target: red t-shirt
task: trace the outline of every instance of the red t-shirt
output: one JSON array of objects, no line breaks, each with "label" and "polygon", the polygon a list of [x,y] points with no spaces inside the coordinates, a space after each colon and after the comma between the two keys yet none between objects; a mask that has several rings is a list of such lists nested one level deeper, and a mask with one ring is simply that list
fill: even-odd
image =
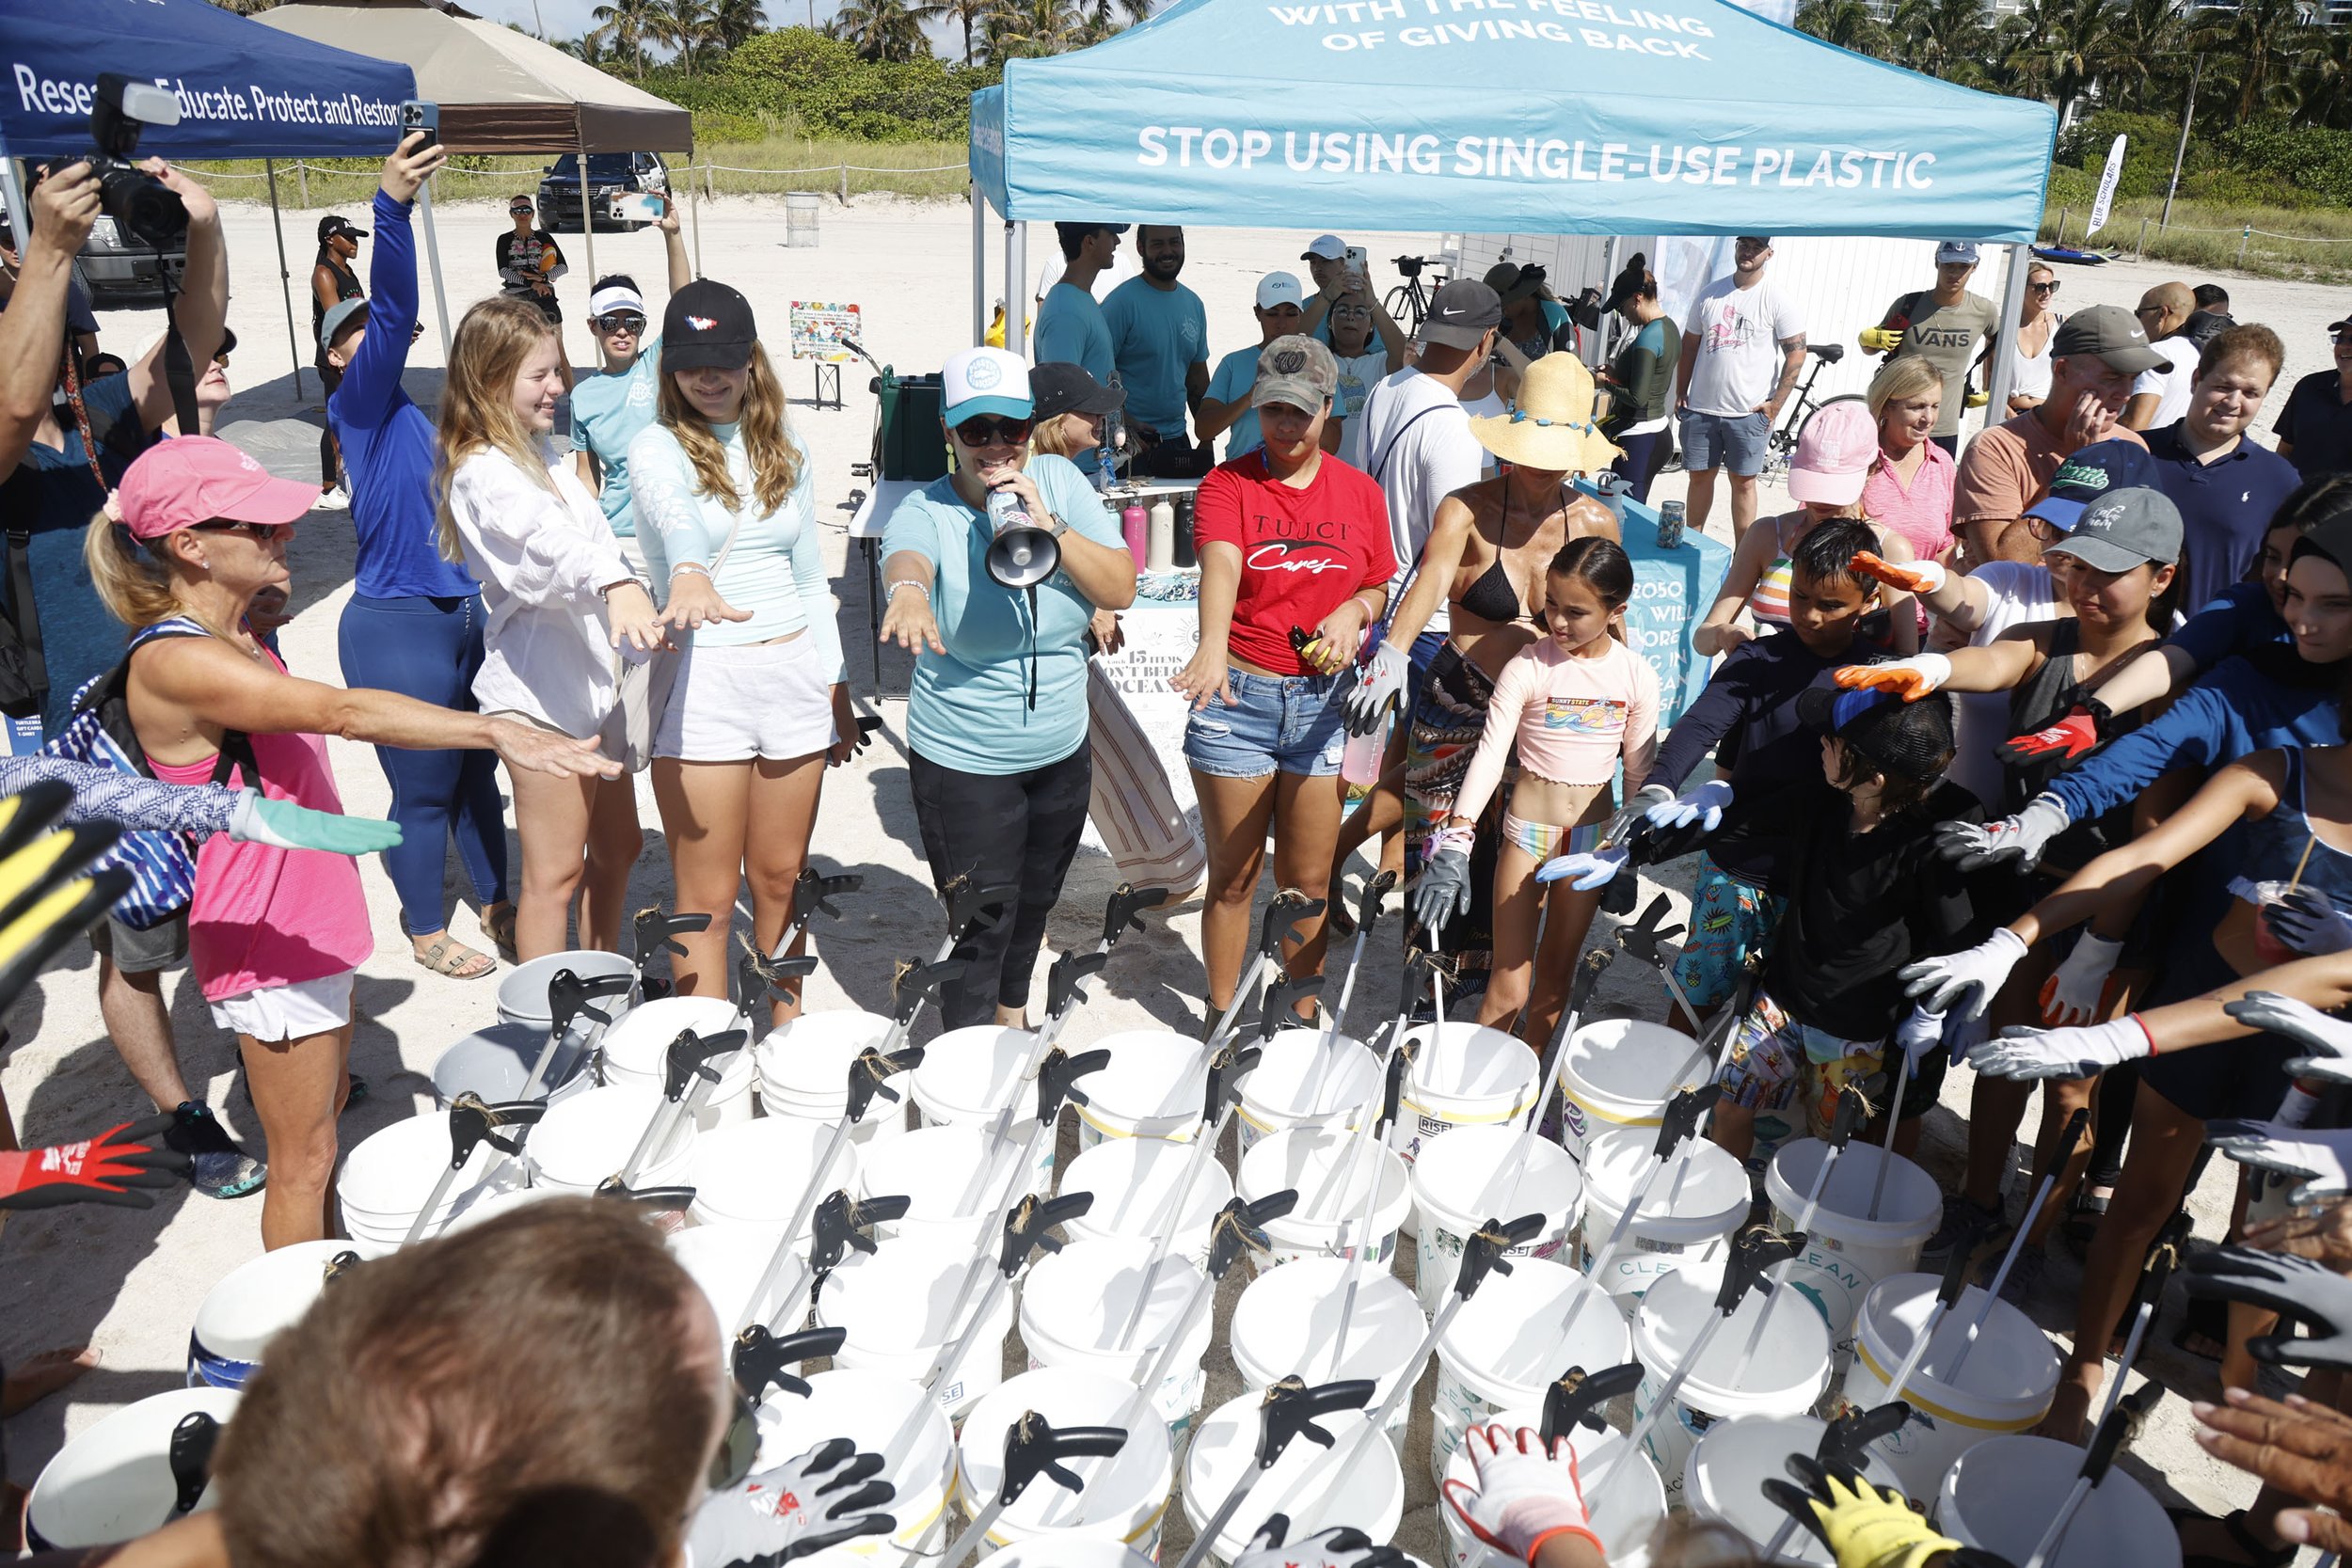
[{"label": "red t-shirt", "polygon": [[1270,475],[1260,450],[1217,467],[1200,483],[1196,500],[1195,535],[1197,544],[1226,543],[1241,549],[1243,563],[1229,641],[1230,653],[1254,666],[1282,674],[1306,674],[1290,640],[1293,626],[1311,630],[1353,594],[1387,584],[1396,572],[1387,505],[1380,487],[1370,476],[1326,452],[1311,484],[1295,489]]}]

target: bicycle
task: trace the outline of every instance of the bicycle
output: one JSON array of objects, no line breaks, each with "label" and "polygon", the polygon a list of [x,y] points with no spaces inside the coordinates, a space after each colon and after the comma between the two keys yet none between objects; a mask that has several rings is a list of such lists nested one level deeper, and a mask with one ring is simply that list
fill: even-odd
[{"label": "bicycle", "polygon": [[1422,276],[1425,267],[1442,264],[1439,259],[1419,256],[1401,256],[1391,260],[1405,281],[1391,288],[1383,300],[1384,308],[1408,338],[1417,335],[1429,310],[1433,288],[1446,281],[1442,274],[1436,275],[1432,283],[1425,284]]},{"label": "bicycle", "polygon": [[1806,352],[1814,360],[1804,379],[1798,385],[1778,426],[1769,434],[1764,472],[1785,471],[1806,423],[1823,408],[1841,402],[1866,402],[1862,395],[1850,393],[1815,402],[1811,393],[1821,369],[1840,363],[1846,351],[1843,345],[1835,343],[1808,344]]}]

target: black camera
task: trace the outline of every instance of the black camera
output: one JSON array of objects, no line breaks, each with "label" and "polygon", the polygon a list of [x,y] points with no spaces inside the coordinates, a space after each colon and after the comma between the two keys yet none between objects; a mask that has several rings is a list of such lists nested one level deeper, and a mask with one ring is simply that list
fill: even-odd
[{"label": "black camera", "polygon": [[180,118],[178,99],[161,87],[113,72],[100,74],[90,124],[95,150],[87,161],[100,185],[101,210],[125,231],[160,249],[178,242],[187,230],[188,216],[183,198],[136,166],[137,145],[147,125],[176,126]]}]

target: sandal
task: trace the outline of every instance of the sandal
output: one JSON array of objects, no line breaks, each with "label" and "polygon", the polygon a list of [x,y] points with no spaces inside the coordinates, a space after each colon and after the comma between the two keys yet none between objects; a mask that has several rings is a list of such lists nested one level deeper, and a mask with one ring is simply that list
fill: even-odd
[{"label": "sandal", "polygon": [[510,963],[519,962],[516,942],[516,912],[511,902],[505,906],[502,919],[494,910],[485,911],[480,922],[484,934],[491,940],[501,957]]},{"label": "sandal", "polygon": [[2217,1524],[2245,1556],[2227,1558],[2211,1553],[2184,1554],[2183,1568],[2286,1568],[2295,1559],[2297,1549],[2292,1543],[2275,1547],[2263,1544],[2246,1526],[2247,1510],[2240,1509],[2217,1518],[2191,1507],[2175,1507],[2165,1510],[2177,1533],[2184,1527],[2202,1523]]},{"label": "sandal", "polygon": [[2185,1354],[2201,1359],[2218,1362],[2226,1351],[2228,1334],[2226,1303],[2216,1298],[2191,1297],[2187,1304],[2183,1325],[2171,1338],[2171,1345]]},{"label": "sandal", "polygon": [[[438,974],[454,979],[467,980],[482,978],[495,972],[497,965],[495,960],[447,934],[422,950],[413,952],[414,961]],[[469,964],[479,959],[481,968],[468,968]]]},{"label": "sandal", "polygon": [[2099,1222],[2107,1212],[2111,1197],[2111,1183],[2106,1192],[2096,1191],[2088,1182],[2074,1199],[2069,1216],[2061,1225],[2061,1236],[2077,1258],[2086,1257]]}]

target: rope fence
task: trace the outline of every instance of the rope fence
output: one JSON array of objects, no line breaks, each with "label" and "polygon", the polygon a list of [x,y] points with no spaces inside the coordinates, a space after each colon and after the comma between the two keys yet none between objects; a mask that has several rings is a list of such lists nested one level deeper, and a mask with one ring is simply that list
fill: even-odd
[{"label": "rope fence", "polygon": [[[672,181],[700,186],[703,197],[714,199],[723,195],[778,194],[783,182],[821,180],[845,203],[850,198],[853,175],[866,177],[856,183],[887,189],[889,181],[965,173],[965,163],[909,166],[863,165],[840,162],[788,168],[768,168],[701,162],[671,166]],[[310,180],[317,176],[332,189],[338,181],[373,184],[377,176],[373,168],[341,168],[295,158],[278,166],[278,178],[292,182],[298,207],[312,206]],[[496,182],[535,184],[539,174],[531,168],[480,169],[448,166],[439,170],[438,180],[468,179]],[[266,182],[269,174],[204,169],[203,180]]]},{"label": "rope fence", "polygon": [[[2236,236],[2237,243],[2232,263],[2243,268],[2257,238],[2297,245],[2352,245],[2352,237],[2289,233],[2260,229],[2249,222],[2225,227],[2200,226],[2146,216],[2139,220],[2138,236],[2131,251],[2145,261],[2152,233],[2160,241],[2174,235]],[[2072,214],[2071,205],[2061,207],[2051,244],[2066,245],[2066,230]],[[2122,250],[2121,241],[2109,241],[2111,247]],[[2337,263],[2314,261],[2313,265],[2326,266]],[[2268,247],[2263,247],[2265,254],[2280,255]],[[2217,254],[2205,260],[2218,261],[2217,246]],[[2088,245],[2090,237],[2085,236],[2080,243]]]}]

